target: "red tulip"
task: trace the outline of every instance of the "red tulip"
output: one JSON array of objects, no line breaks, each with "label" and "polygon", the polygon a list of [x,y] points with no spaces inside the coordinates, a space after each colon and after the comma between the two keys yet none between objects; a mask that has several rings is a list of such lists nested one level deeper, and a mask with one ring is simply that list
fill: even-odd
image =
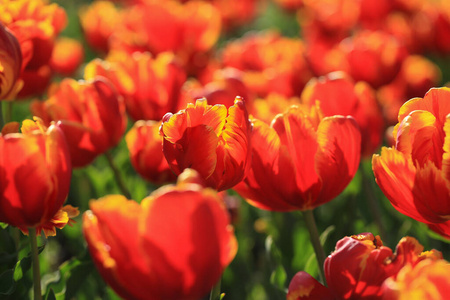
[{"label": "red tulip", "polygon": [[325,116],[340,115],[350,115],[354,117],[360,128],[361,132],[361,150],[363,157],[370,157],[381,144],[384,126],[384,122],[376,99],[374,90],[365,82],[359,82],[355,83],[347,74],[340,72],[332,72],[323,77],[311,79],[306,86],[301,95],[302,103],[310,107],[316,105],[316,101],[320,102],[320,107]]},{"label": "red tulip", "polygon": [[447,222],[450,214],[449,173],[450,146],[448,113],[450,113],[450,88],[433,88],[423,98],[414,98],[405,103],[400,109],[398,118],[399,122],[394,129],[395,146],[391,148],[383,148],[380,155],[374,155],[372,161],[373,169],[378,185],[394,207],[402,213],[418,221],[430,224],[435,224]]},{"label": "red tulip", "polygon": [[47,125],[52,121],[58,121],[57,126],[61,128],[65,134],[69,147],[73,167],[82,167],[90,163],[98,156],[117,144],[121,139],[126,127],[126,120],[125,108],[122,97],[121,99],[109,81],[101,77],[98,77],[90,81],[76,81],[72,79],[66,79],[62,81],[58,87],[53,90],[48,100],[44,102],[33,101],[31,107],[32,112],[43,119]]},{"label": "red tulip", "polygon": [[84,50],[82,44],[78,41],[71,38],[63,37],[56,40],[51,59],[49,63],[52,70],[58,73],[63,75],[68,76],[72,75],[82,63],[84,59]]},{"label": "red tulip", "polygon": [[92,258],[104,280],[122,297],[126,299],[176,300],[185,299],[198,299],[205,296],[221,275],[224,269],[233,259],[237,249],[237,245],[226,209],[215,191],[195,183],[200,180],[193,170],[182,174],[177,186],[164,186],[138,204],[119,195],[111,195],[90,203],[91,211],[85,212],[83,219],[83,230]]},{"label": "red tulip", "polygon": [[162,147],[163,138],[159,132],[159,128],[162,122],[150,121],[137,121],[134,125],[128,132],[125,137],[128,149],[130,153],[130,160],[135,170],[143,177],[153,183],[158,184],[174,181],[176,180],[176,175],[171,170],[163,154]]},{"label": "red tulip", "polygon": [[0,222],[5,222],[28,233],[28,228],[36,228],[38,233],[44,228],[46,235],[54,235],[54,227],[58,222],[60,226],[69,221],[68,217],[72,217],[77,214],[68,209],[60,211],[68,195],[72,170],[70,161],[69,150],[62,130],[53,124],[47,129],[40,120],[36,118],[36,123],[30,120],[24,120],[22,127],[22,133],[18,133],[9,125],[4,128],[0,137],[0,155],[2,159],[0,163],[1,170],[0,183],[2,187],[0,198]]},{"label": "red tulip", "polygon": [[175,114],[168,113],[164,116],[161,131],[164,137],[163,146],[164,154],[170,166],[175,173],[180,174],[185,168],[192,168],[199,172],[207,185],[221,191],[232,187],[243,179],[245,171],[249,165],[251,151],[250,150],[251,126],[245,106],[242,100],[236,98],[234,105],[227,108],[223,105],[208,105],[206,99],[197,100],[195,104],[188,104],[187,108]]},{"label": "red tulip", "polygon": [[148,52],[129,54],[123,51],[112,51],[108,56],[105,61],[98,59],[92,61],[85,67],[85,79],[92,79],[99,75],[108,78],[113,84],[124,98],[127,110],[132,119],[137,120],[161,120],[165,113],[178,111],[181,90],[183,85],[186,80],[186,73],[172,53],[166,52],[154,57]]},{"label": "red tulip", "polygon": [[355,120],[351,117],[337,116],[321,118],[321,112],[313,107],[310,112],[297,106],[292,106],[283,114],[278,115],[272,122],[270,126],[258,120],[253,120],[252,155],[251,166],[244,180],[235,189],[252,204],[260,208],[277,211],[310,210],[331,200],[341,193],[356,173],[360,159],[360,147],[361,139],[359,130]]},{"label": "red tulip", "polygon": [[54,45],[54,41],[59,32],[64,28],[67,22],[67,17],[64,10],[55,3],[49,4],[43,0],[14,1],[10,0],[2,1],[2,13],[0,17],[1,22],[9,28],[15,35],[19,42],[23,58],[22,63],[21,78],[24,82],[23,88],[19,92],[18,96],[23,98],[43,93],[49,84],[52,73],[49,64]]},{"label": "red tulip", "polygon": [[[371,233],[364,233],[341,239],[336,245],[335,251],[329,255],[324,264],[325,275],[328,288],[322,285],[308,274],[302,271],[296,274],[289,285],[288,300],[311,299],[383,299],[384,293],[390,285],[393,289],[401,287],[402,282],[396,287],[395,283],[396,279],[401,281],[404,274],[417,266],[420,270],[422,264],[436,264],[441,265],[445,262],[442,258],[442,254],[438,251],[434,250],[423,252],[423,247],[414,238],[405,237],[400,240],[394,252],[383,244],[378,236],[374,237]],[[417,273],[412,276],[409,280],[420,279]]]},{"label": "red tulip", "polygon": [[6,27],[0,23],[0,100],[6,99],[9,100],[14,98],[19,91],[22,85],[22,82],[18,80],[21,71],[22,61],[22,57],[19,42],[12,32]]}]

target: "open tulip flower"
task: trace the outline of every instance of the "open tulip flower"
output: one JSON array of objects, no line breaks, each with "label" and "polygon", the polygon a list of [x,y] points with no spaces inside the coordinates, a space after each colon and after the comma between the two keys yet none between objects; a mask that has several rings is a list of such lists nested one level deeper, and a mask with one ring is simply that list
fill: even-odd
[{"label": "open tulip flower", "polygon": [[442,259],[442,254],[436,250],[427,251],[423,252],[424,248],[417,240],[411,237],[405,237],[400,240],[394,253],[389,247],[384,246],[380,238],[369,233],[362,234],[346,237],[337,242],[335,251],[325,260],[324,267],[326,280],[328,284],[328,289],[304,271],[296,274],[289,285],[288,300],[311,299],[383,299],[384,290],[383,283],[389,278],[395,278],[404,268],[411,270],[423,262],[432,263],[437,262],[441,265],[447,262]]},{"label": "open tulip flower", "polygon": [[120,195],[110,195],[90,203],[90,211],[85,213],[83,219],[83,230],[92,258],[105,281],[122,297],[127,299],[178,300],[190,299],[195,300],[205,296],[221,275],[225,267],[229,264],[236,254],[237,244],[226,209],[216,191],[196,183],[202,180],[194,170],[186,170],[180,177],[176,186],[164,186],[150,195],[139,204]]},{"label": "open tulip flower", "polygon": [[341,193],[354,176],[358,168],[360,157],[361,138],[358,126],[352,117],[336,116],[322,118],[320,109],[312,106],[311,110],[297,106],[292,106],[283,114],[279,114],[272,122],[270,126],[260,120],[253,120],[252,155],[251,166],[244,180],[234,188],[242,196],[252,204],[260,208],[277,211],[310,210],[331,200]]},{"label": "open tulip flower", "polygon": [[[450,214],[449,172],[450,162],[450,123],[448,115],[450,111],[450,88],[433,88],[422,98],[414,98],[405,103],[399,111],[399,121],[394,130],[395,145],[391,148],[383,148],[380,155],[374,155],[372,161],[374,174],[377,182],[383,192],[395,208],[402,213],[418,221],[430,224],[432,228],[448,222]],[[441,228],[449,228],[444,224]]]},{"label": "open tulip flower", "polygon": [[250,142],[252,129],[244,103],[241,99],[236,98],[235,103],[227,109],[224,105],[208,105],[206,99],[199,99],[193,104],[188,104],[186,109],[182,110],[175,114],[168,113],[164,117],[161,132],[164,137],[163,144],[164,154],[170,166],[175,173],[180,174],[185,168],[192,168],[199,172],[207,185],[219,191],[231,188],[243,179],[245,171],[250,164],[251,147]]},{"label": "open tulip flower", "polygon": [[36,123],[30,120],[24,120],[22,127],[22,133],[18,133],[18,124],[8,123],[4,128],[0,137],[0,183],[2,187],[0,197],[0,221],[17,227],[27,234],[29,228],[37,228],[38,235],[43,228],[46,235],[55,235],[55,226],[61,228],[71,220],[69,218],[77,215],[77,210],[69,206],[61,208],[68,195],[72,171],[68,147],[62,130],[53,124],[47,129],[40,119],[36,119]]},{"label": "open tulip flower", "polygon": [[21,51],[19,43],[17,39],[9,29],[0,23],[0,100],[6,99],[9,100],[15,97],[21,87],[22,82],[17,80],[21,72],[22,58]]},{"label": "open tulip flower", "polygon": [[89,81],[78,81],[68,78],[63,80],[58,87],[51,91],[49,99],[43,102],[35,101],[31,104],[31,109],[34,114],[43,119],[46,125],[53,121],[59,121],[57,125],[62,129],[66,136],[72,161],[73,167],[82,167],[92,162],[98,155],[102,154],[117,144],[121,139],[126,127],[127,120],[123,98],[119,96],[110,82],[106,79],[102,77],[97,77]]}]

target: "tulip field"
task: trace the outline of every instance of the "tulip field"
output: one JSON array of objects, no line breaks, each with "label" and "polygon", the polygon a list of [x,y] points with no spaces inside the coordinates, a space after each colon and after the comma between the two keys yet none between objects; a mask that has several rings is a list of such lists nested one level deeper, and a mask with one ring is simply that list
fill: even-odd
[{"label": "tulip field", "polygon": [[0,279],[0,299],[68,299],[231,300],[447,299],[450,286],[450,33],[450,3],[444,0],[29,0],[0,0]]}]

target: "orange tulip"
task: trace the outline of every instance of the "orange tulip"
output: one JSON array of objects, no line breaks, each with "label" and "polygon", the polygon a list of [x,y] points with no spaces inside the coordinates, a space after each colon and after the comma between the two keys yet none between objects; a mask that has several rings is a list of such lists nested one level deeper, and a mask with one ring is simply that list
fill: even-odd
[{"label": "orange tulip", "polygon": [[94,1],[88,6],[84,6],[80,9],[79,14],[80,24],[87,42],[94,50],[105,53],[109,51],[109,41],[110,37],[117,29],[121,24],[122,12],[110,1]]},{"label": "orange tulip", "polygon": [[127,122],[123,100],[117,93],[109,81],[101,77],[98,77],[90,81],[77,81],[73,79],[64,79],[57,88],[51,91],[49,99],[44,102],[34,101],[31,106],[32,113],[42,118],[47,125],[52,121],[58,121],[57,126],[61,128],[66,136],[71,156],[72,164],[75,167],[83,167],[90,163],[98,156],[117,144],[121,140],[122,136],[125,131]]},{"label": "orange tulip", "polygon": [[33,95],[40,94],[48,87],[52,73],[49,64],[54,45],[54,41],[56,37],[66,25],[67,21],[67,17],[64,10],[55,3],[49,4],[44,0],[1,0],[2,10],[0,16],[0,21],[10,29],[18,39],[23,57],[21,78],[24,82],[24,86],[19,93],[19,97],[24,98]]},{"label": "orange tulip", "polygon": [[128,112],[132,119],[137,120],[161,120],[165,113],[178,111],[181,91],[183,85],[187,77],[186,73],[172,53],[168,52],[162,53],[153,58],[149,52],[129,54],[123,51],[111,51],[105,61],[98,59],[94,60],[87,65],[85,69],[85,78],[92,79],[98,76],[103,76],[109,79],[124,98]]},{"label": "orange tulip", "polygon": [[313,107],[310,112],[297,106],[291,106],[286,112],[275,117],[270,126],[258,120],[253,120],[252,155],[252,160],[250,168],[245,178],[235,189],[242,196],[253,205],[265,209],[279,211],[310,210],[331,200],[341,193],[356,173],[360,160],[360,147],[361,139],[358,126],[352,117],[336,116],[322,118],[320,110]]},{"label": "orange tulip", "polygon": [[122,297],[126,299],[176,300],[183,299],[199,299],[207,294],[236,254],[237,244],[226,209],[215,191],[197,184],[196,172],[189,170],[180,176],[177,186],[164,186],[138,204],[119,195],[110,195],[96,201],[90,201],[90,210],[83,215],[83,230],[92,258],[104,280]]},{"label": "orange tulip", "polygon": [[77,40],[65,37],[63,37],[56,40],[55,45],[50,62],[50,67],[56,72],[63,75],[68,76],[72,75],[82,63],[84,59],[84,50],[82,44]]},{"label": "orange tulip", "polygon": [[[371,233],[362,233],[362,234],[346,237],[337,242],[335,251],[328,256],[324,264],[325,275],[328,289],[304,272],[300,272],[295,275],[289,286],[288,300],[308,299],[383,299],[386,283],[410,270],[416,265],[420,268],[420,264],[432,264],[437,263],[441,265],[444,261],[440,252],[436,250],[422,252],[424,249],[415,238],[405,237],[400,240],[394,252],[383,244],[378,236],[374,237]],[[324,298],[316,298],[320,295]]]},{"label": "orange tulip", "polygon": [[384,122],[381,113],[381,111],[376,100],[374,91],[366,82],[359,82],[355,83],[347,74],[340,72],[334,72],[323,77],[311,79],[301,94],[302,103],[310,107],[316,105],[316,101],[319,101],[321,109],[325,116],[340,115],[350,115],[354,117],[360,128],[361,132],[361,149],[363,157],[370,157],[381,144],[384,126]]},{"label": "orange tulip", "polygon": [[407,265],[401,269],[397,276],[389,278],[383,283],[383,300],[400,300],[417,299],[438,300],[447,298],[450,287],[450,279],[448,275],[450,271],[450,265],[447,261],[441,260],[424,260],[415,265]]},{"label": "orange tulip", "polygon": [[450,113],[450,88],[433,88],[422,98],[414,98],[405,103],[400,109],[398,118],[399,122],[394,129],[395,146],[391,148],[382,148],[381,155],[374,155],[372,161],[373,169],[378,185],[394,207],[402,213],[416,220],[429,224],[448,222],[450,213],[449,173],[450,145],[449,133],[450,129],[447,115]]},{"label": "orange tulip", "polygon": [[20,90],[22,82],[17,80],[20,74],[22,62],[22,57],[19,43],[17,39],[9,29],[0,23],[0,100],[7,99],[13,99]]},{"label": "orange tulip", "polygon": [[242,38],[229,43],[223,50],[222,59],[224,66],[234,68],[243,71],[243,80],[249,90],[261,97],[265,97],[271,92],[280,94],[287,97],[298,96],[306,83],[312,76],[304,57],[304,43],[299,39],[289,38],[283,37],[275,31],[267,31],[265,32],[249,34]]},{"label": "orange tulip", "polygon": [[218,40],[221,29],[221,23],[220,12],[210,3],[203,1],[190,1],[184,4],[171,0],[161,1],[149,0],[142,4],[132,6],[123,11],[123,17],[121,26],[119,26],[111,37],[110,43],[111,49],[124,50],[129,53],[149,51],[154,55],[169,51],[175,54],[189,74],[194,74],[208,63],[209,52]]},{"label": "orange tulip", "polygon": [[162,122],[150,121],[142,121],[142,120],[135,123],[133,127],[128,132],[125,137],[128,149],[130,153],[130,160],[135,170],[143,177],[152,183],[159,184],[167,182],[175,181],[176,175],[171,170],[162,152],[162,146],[163,138],[159,132],[159,128]]},{"label": "orange tulip", "polygon": [[197,170],[208,186],[212,187],[219,191],[231,188],[243,179],[245,171],[249,167],[250,153],[251,126],[245,106],[242,100],[236,98],[234,105],[227,108],[223,105],[208,105],[206,99],[198,99],[195,104],[188,104],[187,108],[175,114],[168,113],[164,117],[161,132],[164,137],[163,146],[164,154],[170,166],[175,173],[180,174],[185,168],[191,168]]},{"label": "orange tulip", "polygon": [[43,228],[46,235],[55,235],[54,226],[60,227],[69,221],[69,217],[73,217],[77,213],[67,208],[61,212],[62,206],[68,195],[72,170],[70,161],[69,150],[62,130],[53,124],[47,129],[40,120],[36,118],[36,123],[30,120],[24,120],[22,127],[22,133],[17,133],[18,126],[11,126],[12,124],[5,126],[0,137],[1,174],[0,179],[2,190],[0,198],[0,222],[4,222],[19,228],[26,233],[29,228],[37,228],[38,235]]},{"label": "orange tulip", "polygon": [[348,64],[348,73],[352,76],[355,81],[365,81],[375,88],[377,88],[392,81],[400,70],[403,61],[407,55],[407,49],[396,38],[382,31],[360,31],[352,37],[342,41],[340,45],[346,56]]}]

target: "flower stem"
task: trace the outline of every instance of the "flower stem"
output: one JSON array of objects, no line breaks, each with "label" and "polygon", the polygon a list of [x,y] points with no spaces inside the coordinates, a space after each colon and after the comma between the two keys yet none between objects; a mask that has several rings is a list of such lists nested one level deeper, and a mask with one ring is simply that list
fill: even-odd
[{"label": "flower stem", "polygon": [[321,278],[326,287],[326,281],[324,273],[324,267],[323,269],[325,258],[325,253],[321,244],[318,231],[312,210],[307,210],[302,212],[304,220],[306,224],[310,236],[310,240],[313,246],[316,256],[317,261],[319,266],[319,270]]},{"label": "flower stem", "polygon": [[34,299],[37,300],[41,300],[42,298],[41,291],[40,270],[37,244],[36,229],[34,228],[29,228],[29,234],[31,246],[32,263],[33,275],[33,281]]},{"label": "flower stem", "polygon": [[114,176],[119,187],[123,195],[129,199],[132,199],[131,194],[125,184],[122,177],[121,176],[120,172],[115,164],[112,156],[110,152],[106,151],[105,153],[105,157],[106,157],[109,164],[114,174]]},{"label": "flower stem", "polygon": [[220,298],[221,283],[221,279],[219,279],[219,281],[215,284],[211,290],[210,297],[209,299],[212,300],[219,300]]}]

